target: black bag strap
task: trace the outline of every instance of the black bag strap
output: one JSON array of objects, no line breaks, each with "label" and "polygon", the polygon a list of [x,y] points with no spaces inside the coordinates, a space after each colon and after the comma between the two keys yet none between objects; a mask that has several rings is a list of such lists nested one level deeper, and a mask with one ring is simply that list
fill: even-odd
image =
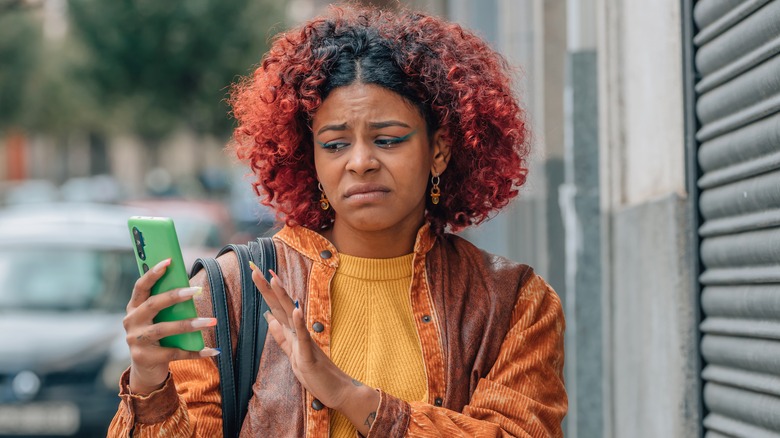
[{"label": "black bag strap", "polygon": [[257,346],[258,314],[260,295],[252,281],[249,263],[252,259],[247,245],[237,245],[233,244],[224,247],[217,256],[233,251],[237,258],[242,288],[242,304],[236,351],[234,359],[234,375],[236,379],[237,418],[242,424],[252,392],[252,386],[256,378],[256,373],[253,373],[255,362],[259,362],[259,356]]},{"label": "black bag strap", "polygon": [[[276,270],[277,266],[277,260],[276,251],[271,237],[261,237],[254,241],[248,243],[249,251],[254,263],[261,268],[264,276],[267,281],[271,282],[271,276],[269,270]],[[268,325],[263,315],[266,311],[270,311],[270,307],[258,292],[257,296],[259,299],[260,309],[256,316],[258,320],[256,351],[258,351],[258,357],[254,364],[252,375],[256,376],[259,369],[259,359],[262,353],[268,329]]]},{"label": "black bag strap", "polygon": [[[242,303],[236,351],[233,356],[230,334],[229,317],[224,279],[218,263],[213,258],[198,259],[193,267],[191,277],[199,271],[201,266],[206,268],[212,293],[212,300],[215,316],[218,320],[216,342],[222,353],[218,357],[223,415],[223,436],[228,437],[238,436],[245,417],[258,371],[268,327],[262,314],[269,309],[252,280],[249,262],[251,259],[261,270],[269,282],[271,277],[268,271],[276,269],[276,253],[271,237],[264,237],[250,242],[246,245],[231,244],[222,249],[217,256],[233,251],[237,258],[242,289]],[[212,277],[220,280],[212,282]],[[212,268],[217,271],[211,273]]]},{"label": "black bag strap", "polygon": [[211,293],[213,312],[217,319],[217,323],[215,331],[217,348],[221,349],[223,353],[216,357],[219,371],[223,418],[223,437],[230,437],[237,436],[236,427],[237,423],[236,393],[230,329],[227,297],[223,275],[219,265],[214,258],[198,258],[191,271],[191,277],[197,273],[201,267],[206,269]]}]

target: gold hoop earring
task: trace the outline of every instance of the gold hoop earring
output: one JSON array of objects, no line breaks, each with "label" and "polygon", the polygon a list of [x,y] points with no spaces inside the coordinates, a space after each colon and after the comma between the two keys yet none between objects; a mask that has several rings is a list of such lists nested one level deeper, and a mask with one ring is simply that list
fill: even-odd
[{"label": "gold hoop earring", "polygon": [[431,179],[432,187],[430,193],[431,199],[433,204],[438,204],[440,199],[441,192],[439,187],[440,179],[439,175],[434,175]]},{"label": "gold hoop earring", "polygon": [[321,193],[320,204],[320,208],[323,210],[327,210],[330,208],[330,204],[325,194],[322,186],[321,183],[318,183],[318,189],[319,189]]}]

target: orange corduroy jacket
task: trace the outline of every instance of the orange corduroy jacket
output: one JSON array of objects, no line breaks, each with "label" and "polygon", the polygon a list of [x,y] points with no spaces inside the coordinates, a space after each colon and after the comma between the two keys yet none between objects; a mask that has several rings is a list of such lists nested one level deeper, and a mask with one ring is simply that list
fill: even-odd
[{"label": "orange corduroy jacket", "polygon": [[[495,437],[562,437],[561,424],[568,408],[563,379],[563,347],[564,321],[560,300],[547,283],[530,268],[482,251],[463,239],[449,234],[437,235],[425,224],[419,231],[415,242],[410,297],[427,377],[427,402],[406,402],[379,390],[381,403],[368,437],[441,437],[464,436]],[[214,358],[170,363],[171,374],[162,388],[147,396],[129,394],[127,370],[120,381],[120,406],[107,434],[111,437],[144,436],[209,437],[222,435],[219,377]],[[316,410],[312,398],[294,377],[287,358],[269,334],[265,346],[241,436],[296,437],[328,437],[329,415],[327,408]],[[300,227],[286,227],[274,236],[279,274],[293,298],[302,302],[308,326],[322,330],[310,332],[320,348],[328,355],[331,328],[329,288],[340,258],[332,244],[316,232]],[[227,275],[231,322],[239,321],[241,294],[238,275]],[[190,283],[204,287],[204,293],[196,303],[200,316],[213,316],[205,273],[201,272]],[[236,259],[232,254],[219,258],[224,272],[237,272]],[[207,345],[214,346],[213,332],[203,332]],[[237,339],[234,323],[232,340]]]}]

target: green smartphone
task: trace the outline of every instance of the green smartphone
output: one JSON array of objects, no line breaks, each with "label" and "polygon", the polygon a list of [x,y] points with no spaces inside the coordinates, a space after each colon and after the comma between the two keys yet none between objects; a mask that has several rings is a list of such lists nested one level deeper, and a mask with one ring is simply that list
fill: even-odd
[{"label": "green smartphone", "polygon": [[[142,275],[158,263],[170,257],[171,262],[165,273],[151,289],[151,296],[174,289],[189,287],[189,279],[183,259],[174,224],[172,219],[164,217],[133,216],[128,219],[128,226],[131,236],[140,275]],[[204,348],[203,334],[199,331],[183,333],[165,337],[160,340],[161,346],[178,348],[191,351],[198,351]],[[190,299],[161,310],[154,319],[154,323],[194,318],[198,316],[193,300]]]}]

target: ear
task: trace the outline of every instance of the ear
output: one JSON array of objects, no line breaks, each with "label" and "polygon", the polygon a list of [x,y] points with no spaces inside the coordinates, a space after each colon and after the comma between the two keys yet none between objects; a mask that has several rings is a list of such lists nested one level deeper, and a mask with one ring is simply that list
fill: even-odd
[{"label": "ear", "polygon": [[441,175],[447,167],[451,154],[450,144],[445,135],[443,129],[439,129],[433,134],[432,145],[432,162],[431,173],[434,175]]}]

